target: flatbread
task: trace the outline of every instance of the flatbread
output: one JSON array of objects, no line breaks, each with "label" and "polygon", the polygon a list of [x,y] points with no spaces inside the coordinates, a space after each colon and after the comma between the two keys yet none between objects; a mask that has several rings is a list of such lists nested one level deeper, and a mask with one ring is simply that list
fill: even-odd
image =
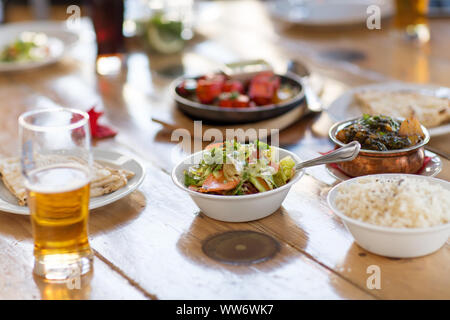
[{"label": "flatbread", "polygon": [[[123,169],[114,169],[103,165],[97,162],[93,162],[92,177],[90,187],[90,197],[96,197],[111,193],[125,186],[129,180],[134,176],[133,172]],[[24,206],[26,205],[27,193],[24,183],[24,179],[21,172],[21,166],[19,158],[9,158],[7,159],[0,160],[0,174],[4,184],[7,188],[17,199],[19,205]]]},{"label": "flatbread", "polygon": [[27,192],[24,183],[23,177],[21,171],[21,165],[19,159],[15,158],[8,158],[10,159],[5,159],[0,162],[0,174],[4,184],[9,191],[16,197],[20,206],[25,206],[26,204]]},{"label": "flatbread", "polygon": [[373,115],[381,114],[393,117],[399,117],[408,118],[412,116],[418,119],[420,123],[427,127],[435,127],[450,121],[450,99],[446,98],[440,98],[413,92],[402,91],[394,92],[389,92],[372,90],[368,90],[354,94],[355,99],[364,112]]},{"label": "flatbread", "polygon": [[120,170],[102,166],[102,165],[98,163],[94,163],[93,168],[93,177],[90,188],[91,197],[96,197],[113,192],[123,187],[127,184],[128,180],[134,176],[134,173],[126,170],[120,169]]}]

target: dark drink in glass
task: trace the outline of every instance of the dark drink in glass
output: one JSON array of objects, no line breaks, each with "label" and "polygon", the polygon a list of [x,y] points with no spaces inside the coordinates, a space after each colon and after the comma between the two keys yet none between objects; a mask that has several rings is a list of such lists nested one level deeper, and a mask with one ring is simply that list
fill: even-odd
[{"label": "dark drink in glass", "polygon": [[124,50],[123,22],[124,20],[124,0],[90,0],[89,3],[97,40],[98,51],[97,52],[97,71],[101,74],[107,74],[119,72],[121,65],[121,57]]},{"label": "dark drink in glass", "polygon": [[0,23],[3,23],[4,21],[4,5],[3,0],[0,0]]}]

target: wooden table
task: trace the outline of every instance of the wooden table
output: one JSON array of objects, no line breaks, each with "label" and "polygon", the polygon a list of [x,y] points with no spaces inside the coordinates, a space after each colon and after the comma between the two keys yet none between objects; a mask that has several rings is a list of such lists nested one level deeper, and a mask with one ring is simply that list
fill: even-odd
[{"label": "wooden table", "polygon": [[[47,284],[33,275],[32,235],[29,217],[5,213],[0,213],[0,299],[326,299],[450,299],[450,243],[432,255],[415,259],[389,259],[369,253],[358,246],[338,218],[333,215],[325,202],[327,191],[337,182],[321,168],[311,169],[293,188],[280,209],[268,218],[248,223],[225,223],[213,220],[201,214],[188,195],[174,186],[169,175],[176,159],[185,155],[180,147],[170,140],[171,133],[150,120],[152,115],[165,110],[172,104],[167,86],[172,79],[162,74],[175,64],[182,64],[188,73],[207,71],[221,63],[244,58],[263,58],[282,68],[287,60],[293,58],[303,61],[324,81],[323,99],[327,104],[349,87],[370,82],[397,79],[416,82],[428,82],[450,86],[450,52],[447,39],[450,29],[448,22],[439,20],[430,21],[433,40],[422,48],[392,40],[388,24],[380,31],[369,31],[353,27],[344,31],[310,30],[294,27],[285,28],[270,19],[261,3],[252,1],[207,3],[200,8],[197,39],[182,54],[174,56],[149,56],[136,48],[128,55],[126,67],[120,75],[111,77],[97,76],[94,71],[95,45],[91,36],[93,30],[83,30],[81,43],[60,63],[35,71],[0,75],[0,154],[7,156],[17,153],[17,116],[26,110],[55,105],[60,105],[88,110],[94,104],[105,110],[105,121],[120,131],[116,138],[96,142],[95,147],[112,149],[141,158],[146,167],[147,175],[142,186],[129,196],[105,207],[91,211],[90,220],[90,242],[95,252],[94,272],[83,278],[81,290],[70,290],[64,285]],[[280,244],[280,250],[274,258],[259,264],[233,266],[213,261],[202,252],[202,243],[211,236],[228,230],[251,230],[270,235]],[[311,115],[280,133],[280,144],[306,158],[333,147],[325,135],[331,121],[324,115]],[[323,53],[338,50],[355,50],[363,55],[361,59],[352,61],[333,61]],[[381,289],[368,289],[366,283],[369,275],[366,268],[377,264],[381,270]],[[449,135],[432,139],[431,145],[449,153]],[[439,177],[450,181],[450,162],[444,159],[444,168]]]}]

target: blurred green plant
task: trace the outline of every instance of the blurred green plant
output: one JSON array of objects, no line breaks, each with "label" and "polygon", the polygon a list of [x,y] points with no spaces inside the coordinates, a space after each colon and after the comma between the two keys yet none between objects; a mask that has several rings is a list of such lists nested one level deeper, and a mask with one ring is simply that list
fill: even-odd
[{"label": "blurred green plant", "polygon": [[183,28],[183,24],[181,21],[169,20],[164,17],[163,13],[156,13],[147,21],[144,36],[149,47],[153,50],[159,53],[170,54],[179,52],[184,48],[185,42],[182,36]]}]

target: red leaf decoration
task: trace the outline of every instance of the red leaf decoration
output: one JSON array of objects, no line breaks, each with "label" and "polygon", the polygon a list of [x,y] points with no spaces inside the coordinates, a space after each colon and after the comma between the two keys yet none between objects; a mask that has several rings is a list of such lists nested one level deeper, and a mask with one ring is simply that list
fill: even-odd
[{"label": "red leaf decoration", "polygon": [[97,139],[103,138],[112,137],[116,135],[117,133],[116,131],[106,126],[98,124],[98,120],[103,114],[103,112],[96,112],[95,110],[95,106],[94,105],[88,112],[90,119],[90,124],[91,134],[93,138],[99,138]]},{"label": "red leaf decoration", "polygon": [[[98,120],[103,114],[103,112],[96,112],[95,110],[95,106],[94,106],[87,112],[89,116],[89,122],[91,134],[92,137],[98,139],[104,138],[111,137],[115,136],[118,132],[106,126],[99,124],[98,125]],[[73,119],[72,117],[72,122],[75,122],[81,119],[81,116],[74,115]]]}]

